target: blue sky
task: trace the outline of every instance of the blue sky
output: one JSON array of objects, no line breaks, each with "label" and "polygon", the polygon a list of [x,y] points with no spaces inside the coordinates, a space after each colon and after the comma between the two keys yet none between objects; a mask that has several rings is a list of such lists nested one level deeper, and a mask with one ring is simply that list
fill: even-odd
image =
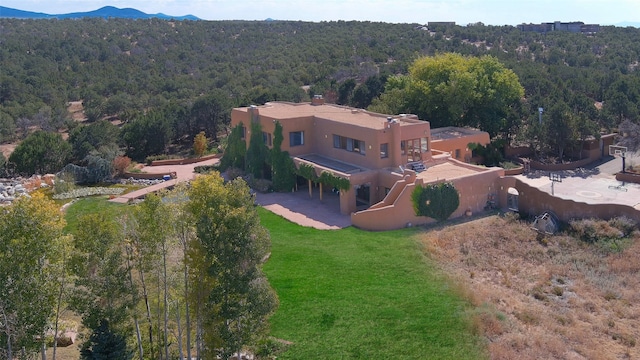
[{"label": "blue sky", "polygon": [[533,23],[559,21],[580,21],[605,25],[612,25],[624,22],[640,22],[640,0],[367,0],[261,0],[58,0],[0,0],[0,5],[17,9],[55,14],[92,10],[109,5],[121,8],[129,7],[138,9],[147,13],[163,13],[176,16],[191,14],[206,20],[263,20],[267,18],[282,20],[322,21],[341,20],[381,21],[395,23],[426,23],[430,21],[454,21],[460,25],[478,22],[494,25],[514,25],[522,23]]}]

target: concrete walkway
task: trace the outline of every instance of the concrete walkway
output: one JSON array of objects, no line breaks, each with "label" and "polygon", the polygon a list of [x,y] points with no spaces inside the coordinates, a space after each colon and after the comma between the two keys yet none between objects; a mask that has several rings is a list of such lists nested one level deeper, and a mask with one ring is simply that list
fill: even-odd
[{"label": "concrete walkway", "polygon": [[286,193],[278,193],[256,194],[256,203],[268,210],[302,226],[311,227],[322,230],[335,230],[351,226],[351,219],[349,215],[342,215],[340,212],[339,195],[331,193],[323,193],[323,201],[320,201],[318,189],[314,189],[313,196],[311,199],[307,190],[305,189],[296,192]]},{"label": "concrete walkway", "polygon": [[176,172],[176,179],[173,179],[140,189],[109,200],[111,202],[125,204],[136,199],[144,198],[147,194],[171,187],[175,186],[178,182],[189,181],[194,179],[196,175],[194,171],[195,167],[200,166],[217,164],[220,160],[219,158],[216,158],[190,164],[180,165],[145,166],[141,170],[143,173],[156,174],[165,174],[171,172]]}]

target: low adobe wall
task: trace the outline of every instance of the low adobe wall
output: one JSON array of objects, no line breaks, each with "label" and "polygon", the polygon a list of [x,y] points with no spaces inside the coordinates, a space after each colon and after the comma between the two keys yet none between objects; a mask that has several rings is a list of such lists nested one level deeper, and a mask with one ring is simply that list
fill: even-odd
[{"label": "low adobe wall", "polygon": [[223,154],[219,153],[219,154],[210,155],[197,158],[170,159],[164,160],[156,160],[151,162],[150,166],[174,165],[179,165],[190,164],[208,160],[216,158],[221,158]]},{"label": "low adobe wall", "polygon": [[518,192],[518,209],[521,213],[525,213],[536,216],[548,211],[553,212],[562,221],[567,222],[573,219],[592,218],[598,218],[606,220],[617,217],[625,216],[640,222],[640,210],[634,208],[630,206],[618,204],[589,204],[572,200],[559,198],[531,186],[516,178],[510,177],[500,178],[500,190],[499,199],[501,207],[506,207],[508,187],[514,187]]},{"label": "low adobe wall", "polygon": [[151,179],[162,179],[167,175],[171,177],[173,179],[177,178],[177,176],[176,172],[153,173],[137,173],[125,172],[122,176],[123,178],[144,179],[150,180]]},{"label": "low adobe wall", "polygon": [[640,174],[634,173],[624,172],[626,173],[619,172],[617,173],[616,174],[616,180],[623,182],[638,183],[640,183]]},{"label": "low adobe wall", "polygon": [[524,170],[524,167],[522,166],[519,167],[511,169],[505,169],[505,171],[504,171],[506,176],[511,176],[523,174]]},{"label": "low adobe wall", "polygon": [[547,171],[558,171],[571,170],[588,165],[598,159],[586,158],[581,160],[573,162],[568,163],[556,164],[543,164],[534,160],[530,160],[530,165],[532,169]]}]

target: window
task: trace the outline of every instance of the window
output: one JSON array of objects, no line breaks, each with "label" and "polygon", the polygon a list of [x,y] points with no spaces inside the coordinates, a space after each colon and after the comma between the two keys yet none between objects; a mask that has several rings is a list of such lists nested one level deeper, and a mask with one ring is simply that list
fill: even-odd
[{"label": "window", "polygon": [[419,161],[421,158],[420,154],[428,152],[428,138],[424,137],[423,138],[419,138],[401,141],[401,154],[404,155],[406,154],[408,157],[408,161]]},{"label": "window", "polygon": [[351,138],[344,137],[333,134],[333,140],[334,148],[342,149],[351,152],[355,152],[364,155],[366,154],[365,143],[364,141],[359,140]]},{"label": "window", "polygon": [[289,140],[290,146],[297,146],[304,145],[304,132],[302,131],[298,131],[296,132],[290,132],[289,135]]},{"label": "window", "polygon": [[460,149],[455,149],[455,157],[456,159],[460,159]]},{"label": "window", "polygon": [[241,131],[241,139],[244,140],[246,139],[246,129],[242,123],[240,123]]},{"label": "window", "polygon": [[262,133],[263,137],[264,144],[267,146],[271,147],[272,145],[272,135],[269,133],[263,131]]},{"label": "window", "polygon": [[380,144],[380,158],[388,158],[388,143],[383,143],[385,144]]}]

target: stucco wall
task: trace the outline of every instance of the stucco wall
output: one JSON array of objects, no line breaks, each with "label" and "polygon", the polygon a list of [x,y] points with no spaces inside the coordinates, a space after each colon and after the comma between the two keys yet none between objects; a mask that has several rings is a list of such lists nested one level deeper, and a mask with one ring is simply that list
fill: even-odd
[{"label": "stucco wall", "polygon": [[[459,137],[446,139],[432,140],[432,147],[433,149],[450,153],[452,158],[457,160],[469,162],[472,157],[472,152],[468,147],[468,143],[478,143],[482,145],[487,145],[490,141],[489,134],[485,132],[478,132],[480,133],[466,135]],[[456,150],[458,150],[458,155],[456,158]]]},{"label": "stucco wall", "polygon": [[[378,231],[396,229],[404,227],[409,223],[414,226],[431,223],[435,220],[426,217],[416,216],[411,199],[411,194],[415,187],[423,184],[422,178],[412,181],[413,176],[403,180],[397,181],[389,194],[381,203],[375,204],[369,209],[351,214],[351,220],[353,225],[362,229]],[[478,212],[484,209],[490,194],[493,196],[497,195],[498,180],[505,174],[502,168],[490,168],[485,171],[451,180],[459,193],[460,204],[457,210],[452,214],[452,218],[463,216],[467,210]]]},{"label": "stucco wall", "polygon": [[518,179],[509,177],[505,177],[499,181],[501,190],[500,195],[500,203],[502,207],[506,207],[506,193],[509,187],[515,188],[518,192],[518,208],[520,212],[536,216],[548,211],[553,212],[562,221],[567,222],[573,219],[590,218],[600,218],[605,220],[621,216],[625,216],[640,222],[640,211],[630,206],[615,204],[589,204],[566,199],[562,199],[554,196],[529,185]]}]

